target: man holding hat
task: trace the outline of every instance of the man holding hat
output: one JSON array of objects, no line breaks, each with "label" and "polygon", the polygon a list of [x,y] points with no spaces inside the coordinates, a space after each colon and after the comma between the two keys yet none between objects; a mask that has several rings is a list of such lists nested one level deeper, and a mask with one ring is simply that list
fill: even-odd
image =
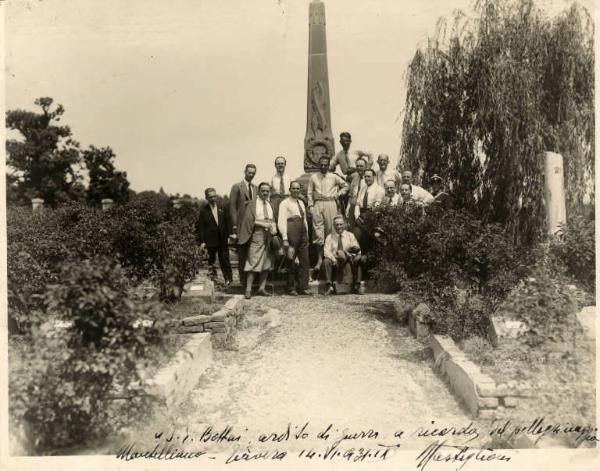
[{"label": "man holding hat", "polygon": [[333,280],[333,272],[336,271],[336,278],[341,278],[346,264],[350,264],[352,272],[352,293],[363,294],[361,286],[362,274],[362,258],[359,244],[352,232],[345,230],[345,222],[343,216],[339,215],[334,218],[334,232],[328,235],[325,241],[324,250],[324,257],[323,264],[325,271],[327,286],[326,295],[335,294],[335,283]]}]

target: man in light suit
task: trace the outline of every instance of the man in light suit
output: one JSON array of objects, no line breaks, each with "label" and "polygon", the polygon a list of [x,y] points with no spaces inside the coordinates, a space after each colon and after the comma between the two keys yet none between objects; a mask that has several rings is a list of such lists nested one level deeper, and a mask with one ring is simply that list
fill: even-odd
[{"label": "man in light suit", "polygon": [[230,286],[232,279],[232,272],[229,258],[228,237],[230,233],[229,224],[229,216],[225,210],[217,206],[217,194],[215,188],[207,188],[205,191],[205,196],[208,203],[200,210],[197,227],[197,235],[202,249],[208,249],[209,264],[214,273],[214,264],[218,253],[219,262],[226,286]]},{"label": "man in light suit", "polygon": [[[231,239],[238,240],[238,231],[242,224],[243,219],[246,206],[249,202],[256,198],[258,189],[252,182],[256,172],[256,166],[253,164],[247,164],[244,173],[244,180],[233,185],[230,194],[229,202],[230,206],[231,232]],[[238,270],[241,284],[245,285],[245,276],[244,267],[247,256],[247,245],[237,245],[238,253]]]}]

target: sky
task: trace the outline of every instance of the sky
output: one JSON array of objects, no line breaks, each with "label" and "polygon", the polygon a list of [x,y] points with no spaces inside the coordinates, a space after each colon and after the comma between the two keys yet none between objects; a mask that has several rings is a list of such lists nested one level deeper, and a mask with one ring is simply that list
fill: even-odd
[{"label": "sky", "polygon": [[[274,172],[273,161],[276,155],[287,156],[289,174],[294,177],[303,174],[303,142],[306,126],[306,100],[308,48],[308,0],[8,0],[5,4],[5,25],[6,109],[35,109],[34,99],[48,95],[66,108],[62,123],[69,125],[82,146],[112,147],[116,154],[116,167],[127,172],[133,190],[163,190],[200,197],[206,187],[215,187],[220,194],[229,193],[231,185],[241,180],[245,163],[257,164],[256,182],[268,180]],[[394,163],[399,153],[407,67],[416,50],[434,32],[437,18],[450,16],[455,9],[471,11],[472,0],[325,0],[332,127],[336,138],[342,130],[352,132],[354,148],[389,155]],[[571,3],[565,0],[542,0],[542,4],[551,14]],[[580,2],[593,11],[592,0]]]}]

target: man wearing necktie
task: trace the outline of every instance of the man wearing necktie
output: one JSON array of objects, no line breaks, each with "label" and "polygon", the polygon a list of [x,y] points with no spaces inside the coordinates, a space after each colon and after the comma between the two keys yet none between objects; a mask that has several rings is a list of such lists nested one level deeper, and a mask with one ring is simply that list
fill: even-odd
[{"label": "man wearing necktie", "polygon": [[276,219],[278,218],[278,212],[280,203],[288,196],[287,192],[289,187],[290,181],[289,177],[285,174],[286,164],[286,159],[282,156],[277,156],[274,163],[276,170],[276,172],[271,179],[271,192],[270,201],[274,211]]},{"label": "man wearing necktie", "polygon": [[387,180],[384,184],[385,195],[383,199],[382,205],[390,207],[398,205],[400,196],[396,193],[396,184],[394,180]]},{"label": "man wearing necktie", "polygon": [[[288,274],[288,293],[294,296],[299,294],[304,295],[309,295],[308,289],[309,267],[308,236],[308,227],[304,203],[300,200],[301,184],[296,181],[292,181],[289,188],[290,196],[281,202],[279,209],[278,223],[278,227],[282,237],[284,252],[289,261],[290,267]],[[296,268],[295,260],[297,256],[299,263],[299,269]],[[295,286],[296,276],[298,279],[298,289],[296,290]]]},{"label": "man wearing necktie", "polygon": [[213,188],[207,188],[205,191],[205,196],[208,203],[200,209],[197,226],[197,234],[201,249],[207,249],[208,253],[208,261],[212,272],[216,274],[214,265],[217,255],[225,283],[226,287],[230,286],[232,279],[232,271],[229,258],[228,235],[229,237],[229,223],[226,211],[218,207],[217,202],[217,191]]},{"label": "man wearing necktie", "polygon": [[369,250],[373,241],[369,229],[365,226],[364,215],[381,204],[384,198],[384,191],[375,181],[375,171],[371,169],[367,169],[364,173],[364,184],[358,195],[354,214],[356,223],[352,229],[353,233],[357,239],[365,253]]},{"label": "man wearing necktie", "polygon": [[231,239],[237,241],[238,261],[238,269],[240,281],[244,286],[246,278],[244,268],[247,255],[247,248],[245,244],[239,243],[239,230],[242,225],[246,207],[250,201],[257,197],[258,188],[252,182],[256,172],[256,166],[253,164],[247,164],[244,171],[244,180],[233,185],[231,190],[229,199],[231,228]]},{"label": "man wearing necktie", "polygon": [[364,175],[367,168],[367,161],[361,157],[356,160],[356,171],[350,176],[350,182],[348,202],[346,215],[348,221],[349,227],[353,227],[355,223],[355,216],[357,204],[357,200],[362,188],[365,186]]},{"label": "man wearing necktie", "polygon": [[350,176],[356,171],[356,162],[359,157],[363,157],[367,163],[367,167],[371,168],[373,161],[373,157],[371,153],[359,150],[350,151],[350,147],[352,140],[351,136],[349,132],[342,132],[340,135],[340,145],[342,146],[342,150],[336,154],[330,163],[330,171],[334,172],[338,164],[343,175]]},{"label": "man wearing necktie", "polygon": [[336,293],[336,282],[334,281],[334,272],[335,270],[336,279],[341,277],[346,264],[350,264],[352,275],[352,292],[362,294],[361,286],[362,270],[362,260],[360,246],[352,232],[345,230],[345,222],[343,216],[339,215],[334,218],[334,232],[327,236],[324,247],[324,251],[325,257],[323,261],[323,265],[325,272],[327,287],[325,294],[328,295]]}]

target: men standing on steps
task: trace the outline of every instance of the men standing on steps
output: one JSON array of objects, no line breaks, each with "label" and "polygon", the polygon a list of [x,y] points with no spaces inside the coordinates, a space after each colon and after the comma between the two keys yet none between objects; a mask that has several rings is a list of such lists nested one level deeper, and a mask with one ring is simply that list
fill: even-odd
[{"label": "men standing on steps", "polygon": [[325,294],[328,295],[336,293],[336,284],[334,280],[334,270],[337,279],[341,279],[346,264],[350,265],[352,272],[352,293],[364,294],[361,284],[362,274],[362,268],[361,251],[358,242],[353,234],[345,229],[345,224],[343,216],[339,215],[334,218],[334,232],[328,235],[325,241],[323,266],[324,266],[327,285]]},{"label": "men standing on steps", "polygon": [[379,169],[376,173],[376,182],[380,187],[384,188],[385,182],[391,180],[395,182],[396,188],[399,188],[402,178],[399,172],[394,168],[389,167],[389,156],[386,154],[379,154],[377,161]]},{"label": "men standing on steps", "polygon": [[411,194],[414,199],[421,202],[424,206],[430,204],[433,200],[433,196],[427,191],[421,187],[412,183],[412,172],[409,170],[404,170],[402,173],[402,184],[406,184],[410,185],[412,189]]},{"label": "men standing on steps", "polygon": [[[304,295],[309,295],[308,289],[309,267],[308,236],[308,227],[306,215],[306,209],[303,202],[299,199],[301,188],[300,182],[292,181],[289,187],[290,196],[281,202],[279,207],[278,226],[282,237],[284,252],[290,263],[290,269],[288,273],[288,281],[287,288],[289,294],[295,296],[299,294]],[[299,263],[299,269],[296,269],[295,260],[297,256]],[[298,288],[296,291],[295,284],[296,276],[298,279]]]},{"label": "men standing on steps", "polygon": [[[244,173],[244,180],[233,185],[230,194],[229,202],[230,206],[231,228],[231,238],[238,241],[239,230],[242,224],[246,205],[251,201],[257,197],[258,190],[255,184],[251,184],[256,172],[256,166],[253,164],[247,164]],[[244,268],[247,256],[247,246],[238,242],[237,246],[238,252],[238,270],[241,284],[244,285],[246,278]]]},{"label": "men standing on steps", "polygon": [[348,177],[349,181],[348,204],[346,210],[346,216],[348,221],[349,227],[353,227],[355,222],[355,209],[356,207],[358,194],[365,185],[364,178],[364,174],[367,167],[367,160],[360,156],[356,161],[356,170],[352,175]]},{"label": "men standing on steps", "polygon": [[396,191],[396,185],[395,181],[391,180],[387,180],[384,184],[385,195],[382,202],[382,205],[387,206],[398,206],[400,196]]},{"label": "men standing on steps", "polygon": [[208,261],[212,273],[215,273],[214,265],[217,254],[222,273],[227,287],[232,283],[232,271],[229,258],[228,238],[230,233],[228,216],[223,208],[219,208],[217,204],[217,191],[213,188],[206,188],[205,195],[208,204],[201,208],[199,215],[197,226],[197,237],[202,250],[206,248],[208,251]]},{"label": "men standing on steps", "polygon": [[329,172],[330,164],[328,157],[324,156],[319,159],[320,172],[312,174],[309,180],[307,189],[308,209],[312,213],[313,229],[313,242],[317,247],[318,255],[318,259],[314,269],[316,274],[320,270],[323,259],[323,247],[326,236],[332,232],[333,228],[333,219],[338,213],[338,205],[337,200],[348,192],[348,186],[344,179],[338,175]]},{"label": "men standing on steps", "polygon": [[274,163],[275,164],[276,172],[271,179],[271,192],[270,201],[274,211],[276,220],[278,217],[278,209],[280,204],[288,195],[288,191],[290,183],[290,179],[285,172],[286,166],[286,159],[282,156],[277,156]]},{"label": "men standing on steps", "polygon": [[368,168],[371,168],[373,161],[373,157],[371,153],[359,150],[350,151],[350,147],[352,140],[349,132],[342,132],[340,135],[340,145],[342,146],[342,150],[336,154],[330,163],[330,171],[334,172],[338,164],[341,171],[345,176],[349,176],[356,171],[356,160],[360,157],[364,157]]}]

